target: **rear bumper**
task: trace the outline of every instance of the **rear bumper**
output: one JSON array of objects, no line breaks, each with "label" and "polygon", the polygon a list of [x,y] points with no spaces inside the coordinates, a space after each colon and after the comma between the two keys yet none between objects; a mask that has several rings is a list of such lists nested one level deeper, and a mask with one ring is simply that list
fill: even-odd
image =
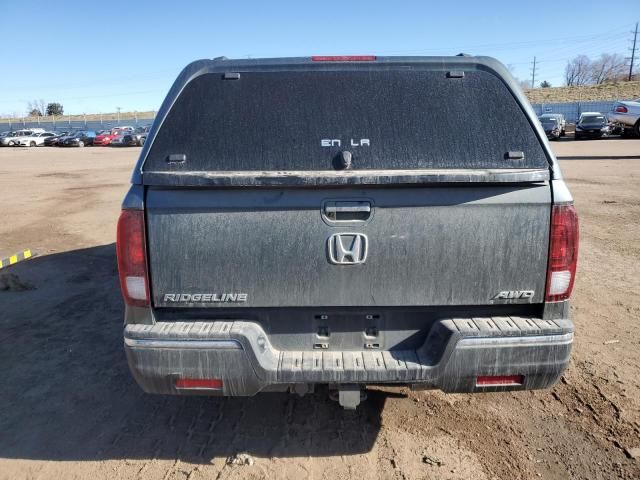
[{"label": "rear bumper", "polygon": [[[570,320],[547,320],[513,317],[482,318],[442,320],[435,323],[420,349],[381,351],[374,350],[352,351],[310,350],[306,351],[280,351],[272,347],[265,332],[257,323],[244,321],[186,322],[164,322],[153,325],[126,325],[124,333],[125,352],[134,378],[146,392],[169,394],[192,393],[174,387],[177,379],[222,379],[223,387],[218,391],[200,391],[196,393],[242,396],[253,395],[267,387],[322,383],[341,384],[410,384],[452,392],[498,391],[547,388],[556,383],[569,362],[573,336],[573,326]],[[522,384],[505,386],[476,386],[477,376],[522,375]]]}]

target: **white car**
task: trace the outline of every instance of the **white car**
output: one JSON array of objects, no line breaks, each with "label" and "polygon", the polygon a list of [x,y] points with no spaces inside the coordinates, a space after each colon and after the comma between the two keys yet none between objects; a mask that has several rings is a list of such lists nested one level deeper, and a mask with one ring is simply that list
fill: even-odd
[{"label": "white car", "polygon": [[6,131],[1,133],[0,134],[0,146],[6,146],[10,138],[14,137],[16,132]]},{"label": "white car", "polygon": [[615,103],[611,111],[608,115],[609,120],[622,126],[626,129],[632,129],[634,134],[640,137],[640,98],[630,101],[619,101]]},{"label": "white car", "polygon": [[46,130],[39,128],[41,129],[29,129],[21,130],[11,133],[6,136],[0,138],[0,145],[5,146],[13,146],[19,144],[19,139],[25,137],[32,135],[34,133],[44,133]]},{"label": "white car", "polygon": [[39,146],[43,145],[46,138],[49,137],[56,136],[56,133],[52,132],[33,132],[29,135],[14,138],[14,144],[20,146],[28,146],[32,147]]}]

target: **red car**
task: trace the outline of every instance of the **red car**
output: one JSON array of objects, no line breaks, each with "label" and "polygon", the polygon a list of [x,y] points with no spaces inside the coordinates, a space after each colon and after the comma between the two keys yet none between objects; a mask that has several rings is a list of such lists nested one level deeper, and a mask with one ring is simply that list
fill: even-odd
[{"label": "red car", "polygon": [[126,129],[118,128],[113,128],[113,129],[100,132],[95,138],[93,144],[96,146],[105,146],[109,145],[112,141]]}]

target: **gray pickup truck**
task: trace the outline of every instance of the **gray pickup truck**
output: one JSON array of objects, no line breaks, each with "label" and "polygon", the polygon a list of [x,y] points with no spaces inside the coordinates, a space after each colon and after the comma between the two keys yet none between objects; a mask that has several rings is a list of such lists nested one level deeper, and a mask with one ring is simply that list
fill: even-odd
[{"label": "gray pickup truck", "polygon": [[568,301],[574,283],[578,241],[577,215],[557,162],[533,110],[504,66],[487,57],[382,57],[364,56],[194,61],[182,71],[162,104],[136,166],[118,225],[117,251],[121,287],[126,305],[124,344],[132,374],[142,388],[149,393],[248,396],[267,391],[287,391],[303,395],[324,383],[344,408],[356,408],[367,385],[407,385],[415,389],[437,388],[447,392],[483,392],[546,388],[557,382],[569,360],[573,337]]}]

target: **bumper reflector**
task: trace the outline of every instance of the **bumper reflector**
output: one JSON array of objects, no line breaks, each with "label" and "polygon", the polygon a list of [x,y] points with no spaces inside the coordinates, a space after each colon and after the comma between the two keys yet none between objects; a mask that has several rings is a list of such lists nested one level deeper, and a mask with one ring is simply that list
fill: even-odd
[{"label": "bumper reflector", "polygon": [[479,387],[507,386],[519,386],[523,385],[524,381],[524,376],[520,375],[513,375],[509,376],[477,376],[476,386]]},{"label": "bumper reflector", "polygon": [[185,379],[177,379],[175,385],[176,389],[196,389],[217,390],[221,390],[223,387],[223,381],[220,379],[191,379],[187,378]]}]

